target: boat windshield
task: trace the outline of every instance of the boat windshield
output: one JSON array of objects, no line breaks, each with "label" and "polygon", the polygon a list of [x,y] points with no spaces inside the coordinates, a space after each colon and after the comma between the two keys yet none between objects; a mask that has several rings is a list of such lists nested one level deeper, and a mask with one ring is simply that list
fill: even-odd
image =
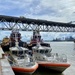
[{"label": "boat windshield", "polygon": [[48,52],[47,48],[46,50],[40,50],[39,52],[42,54],[48,53]]},{"label": "boat windshield", "polygon": [[12,51],[12,54],[17,55],[17,51]]},{"label": "boat windshield", "polygon": [[28,51],[28,53],[31,57],[33,55],[32,51]]},{"label": "boat windshield", "polygon": [[41,47],[42,46],[50,47],[50,44],[46,43],[41,43]]},{"label": "boat windshield", "polygon": [[20,51],[22,50],[18,51],[12,51],[12,54],[17,55],[23,55],[29,52],[27,50],[23,51],[24,50]]},{"label": "boat windshield", "polygon": [[40,53],[43,54],[44,52],[44,50],[40,50]]},{"label": "boat windshield", "polygon": [[45,50],[45,53],[48,53],[48,50]]}]

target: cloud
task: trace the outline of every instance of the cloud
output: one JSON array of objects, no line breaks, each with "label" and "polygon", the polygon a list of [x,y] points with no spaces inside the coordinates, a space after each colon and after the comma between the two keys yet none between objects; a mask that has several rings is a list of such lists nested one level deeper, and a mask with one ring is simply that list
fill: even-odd
[{"label": "cloud", "polygon": [[75,16],[75,5],[74,7],[75,1],[73,0],[65,0],[67,1],[63,0],[58,1],[60,0],[41,0],[39,4],[37,5],[33,4],[35,5],[34,9],[32,6],[31,9],[31,13],[29,14],[26,13],[25,17],[27,14],[27,17],[34,18],[44,19],[47,20],[54,21],[67,22],[71,21],[75,19],[74,14]]},{"label": "cloud", "polygon": [[1,41],[4,37],[8,36],[9,37],[11,32],[9,31],[1,31],[0,29],[0,36],[1,34],[0,39]]},{"label": "cloud", "polygon": [[[24,16],[28,18],[40,19],[52,21],[64,22],[68,22],[73,21],[75,20],[75,0],[3,0],[5,1],[1,0],[0,1],[0,15],[7,15],[12,16],[10,15],[17,16]],[[75,37],[75,35],[71,33],[66,34],[68,33],[63,34],[65,33],[61,34],[63,33],[48,33],[48,36],[46,33],[42,33],[43,37],[45,37],[45,40],[46,38],[47,40],[46,36],[51,37],[47,39],[50,39],[55,38],[62,36],[65,36],[63,37],[71,35],[74,37]],[[22,32],[22,36],[25,37],[21,39],[27,38],[25,39],[29,39],[31,35],[30,31],[27,36],[27,33]],[[8,34],[8,32],[3,32],[4,34],[3,36],[1,31],[0,33],[2,36],[3,37],[6,35],[10,36]]]},{"label": "cloud", "polygon": [[9,15],[19,16],[23,16],[31,18],[43,19],[53,21],[65,22],[74,21],[75,17],[74,18],[75,12],[75,1],[73,0],[65,0],[67,1],[63,0],[15,0],[17,1],[13,0],[3,0],[5,1],[1,0],[0,1],[0,14]]},{"label": "cloud", "polygon": [[34,0],[15,0],[17,1],[13,0],[3,0],[5,1],[1,0],[0,1],[0,14],[5,15],[11,15],[16,16],[20,16],[27,12],[29,6],[32,2]]},{"label": "cloud", "polygon": [[5,1],[1,0],[0,1],[0,8],[2,6],[3,7],[8,6],[5,8],[10,8],[8,9],[13,8],[13,9],[18,8],[23,8],[24,10],[25,6],[26,6],[26,7],[30,5],[31,4],[33,0],[15,0],[17,1],[13,0],[3,0]]}]

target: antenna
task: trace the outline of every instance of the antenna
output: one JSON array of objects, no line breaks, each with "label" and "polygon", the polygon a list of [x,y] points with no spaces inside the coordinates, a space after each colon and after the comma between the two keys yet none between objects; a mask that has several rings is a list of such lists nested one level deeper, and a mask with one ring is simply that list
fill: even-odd
[{"label": "antenna", "polygon": [[18,47],[18,39],[17,35],[18,37],[17,32],[18,34],[19,30],[17,26],[14,28],[13,27],[12,33],[16,34],[15,35],[15,46]]}]

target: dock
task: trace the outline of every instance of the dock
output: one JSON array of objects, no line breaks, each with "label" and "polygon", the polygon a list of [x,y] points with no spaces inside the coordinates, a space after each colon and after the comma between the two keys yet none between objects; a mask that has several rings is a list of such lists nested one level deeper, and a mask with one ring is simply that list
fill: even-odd
[{"label": "dock", "polygon": [[11,66],[6,58],[3,58],[3,55],[4,53],[1,47],[0,48],[0,75],[15,75],[11,67]]}]

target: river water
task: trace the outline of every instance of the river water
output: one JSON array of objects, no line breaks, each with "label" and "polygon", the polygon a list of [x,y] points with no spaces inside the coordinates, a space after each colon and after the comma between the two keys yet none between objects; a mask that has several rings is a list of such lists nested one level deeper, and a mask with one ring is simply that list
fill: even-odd
[{"label": "river water", "polygon": [[[57,53],[66,54],[68,61],[71,65],[70,67],[66,69],[63,73],[57,73],[53,71],[46,69],[42,68],[37,70],[37,71],[32,74],[35,75],[75,75],[75,51],[74,44],[75,46],[74,42],[50,42],[50,43],[52,50],[53,53]],[[17,73],[16,75],[18,75]]]}]

